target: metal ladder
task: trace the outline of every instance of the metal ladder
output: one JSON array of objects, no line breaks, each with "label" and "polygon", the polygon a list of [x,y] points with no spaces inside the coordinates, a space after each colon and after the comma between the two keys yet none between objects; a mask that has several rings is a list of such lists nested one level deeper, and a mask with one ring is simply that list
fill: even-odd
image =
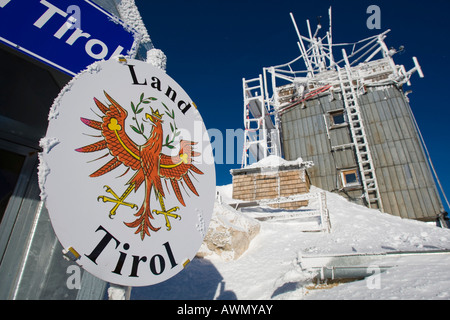
[{"label": "metal ladder", "polygon": [[271,131],[276,129],[270,116],[264,95],[263,79],[261,75],[257,78],[251,79],[243,79],[244,111],[244,125],[245,129],[244,138],[244,147],[242,159],[242,166],[245,167],[249,159],[250,151],[257,162],[258,161],[273,153],[274,148],[270,134]]},{"label": "metal ladder", "polygon": [[337,68],[344,104],[347,115],[356,155],[364,192],[364,196],[368,204],[369,208],[377,208],[383,211],[383,207],[373,162],[364,126],[360,107],[357,98],[357,94],[351,69],[346,52],[343,49],[343,54],[346,64],[344,69],[337,66]]}]

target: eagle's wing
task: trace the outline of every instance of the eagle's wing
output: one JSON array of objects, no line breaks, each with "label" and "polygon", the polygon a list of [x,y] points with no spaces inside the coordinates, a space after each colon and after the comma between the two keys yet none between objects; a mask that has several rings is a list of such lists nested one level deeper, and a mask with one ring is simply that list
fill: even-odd
[{"label": "eagle's wing", "polygon": [[180,142],[180,149],[178,155],[174,157],[168,156],[164,154],[160,153],[159,173],[160,177],[166,179],[170,180],[173,189],[179,202],[185,207],[185,204],[178,184],[182,179],[193,193],[198,196],[198,193],[196,189],[188,175],[188,172],[192,171],[198,174],[204,174],[197,167],[192,164],[192,157],[200,156],[200,153],[193,150],[193,147],[196,143],[190,141],[182,140]]},{"label": "eagle's wing", "polygon": [[125,131],[125,120],[127,117],[127,111],[121,107],[118,103],[105,92],[103,93],[112,105],[106,106],[94,97],[94,100],[98,108],[104,115],[101,122],[82,118],[81,121],[90,127],[100,131],[104,139],[90,145],[75,149],[79,152],[93,152],[105,149],[109,149],[109,153],[114,157],[99,169],[90,175],[92,177],[98,177],[114,169],[122,164],[137,171],[140,167],[140,155],[138,147],[128,136]]}]

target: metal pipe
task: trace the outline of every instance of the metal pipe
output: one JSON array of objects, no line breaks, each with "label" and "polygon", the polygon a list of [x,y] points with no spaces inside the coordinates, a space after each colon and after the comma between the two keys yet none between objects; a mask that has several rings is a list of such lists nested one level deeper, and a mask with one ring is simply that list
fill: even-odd
[{"label": "metal pipe", "polygon": [[[323,267],[320,273],[321,280],[329,280],[350,279],[363,279],[373,275],[373,267]],[[379,273],[384,272],[393,267],[389,266],[385,266],[379,267],[377,266]]]},{"label": "metal pipe", "polygon": [[417,256],[444,255],[450,255],[450,250],[444,248],[443,250],[423,251],[416,251],[394,252],[367,254],[330,255],[328,256],[301,256],[299,264],[302,270],[316,270],[321,280],[330,279],[362,279],[372,275],[374,266],[381,272],[383,272],[399,265],[398,257],[403,259],[403,263],[412,258],[417,258]]}]

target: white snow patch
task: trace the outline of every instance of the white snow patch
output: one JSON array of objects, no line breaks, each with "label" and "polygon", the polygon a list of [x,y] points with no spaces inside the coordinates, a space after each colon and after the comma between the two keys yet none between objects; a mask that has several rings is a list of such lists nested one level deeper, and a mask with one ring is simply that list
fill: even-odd
[{"label": "white snow patch", "polygon": [[38,168],[38,184],[41,190],[40,195],[41,201],[45,200],[47,196],[45,190],[45,184],[47,177],[50,172],[50,169],[46,163],[43,158],[43,154],[49,153],[53,147],[54,147],[61,142],[55,137],[49,138],[45,137],[40,140],[39,144],[43,151],[38,154],[39,163]]},{"label": "white snow patch", "polygon": [[148,51],[147,52],[147,59],[146,61],[153,66],[160,69],[164,71],[166,70],[167,60],[167,58],[165,54],[161,50],[157,49],[152,49]]},{"label": "white snow patch", "polygon": [[246,166],[246,170],[248,168],[273,168],[282,167],[293,166],[302,165],[302,164],[307,168],[311,167],[315,164],[311,161],[304,161],[301,157],[296,160],[290,161],[284,159],[280,157],[273,155],[271,155],[257,162],[250,165]]},{"label": "white snow patch", "polygon": [[43,153],[49,153],[53,147],[60,143],[58,139],[54,137],[50,138],[44,137],[46,138],[42,138],[39,143],[40,147],[43,149]]},{"label": "white snow patch", "polygon": [[[236,260],[230,260],[219,255],[212,255],[202,259],[196,259],[172,281],[161,284],[154,288],[133,288],[131,299],[209,299],[234,298],[247,300],[290,299],[450,299],[450,274],[447,269],[450,264],[450,255],[436,255],[432,257],[418,257],[414,263],[406,263],[399,259],[398,265],[379,275],[381,280],[379,289],[371,289],[368,283],[372,278],[350,283],[341,284],[333,288],[321,290],[313,290],[309,287],[313,273],[300,269],[299,260],[301,256],[377,253],[408,251],[428,251],[450,249],[450,230],[439,228],[427,223],[400,218],[355,204],[336,194],[327,192],[327,200],[331,223],[331,233],[319,233],[300,232],[300,220],[292,220],[280,222],[266,221],[260,223],[260,232],[251,242],[249,248]],[[225,204],[231,198],[232,186],[216,187]],[[262,210],[273,210],[273,214],[281,213],[279,209],[261,208],[248,209],[243,214],[257,213]],[[227,211],[224,216],[231,220],[233,211]],[[318,192],[323,190],[312,186],[311,192]],[[173,286],[186,289],[173,290]],[[223,211],[219,205],[215,210]]]},{"label": "white snow patch", "polygon": [[38,169],[38,184],[40,188],[40,197],[43,202],[47,197],[47,195],[45,191],[45,184],[47,177],[50,172],[50,170],[48,166],[43,159],[42,155],[40,152],[38,155],[39,162]]}]

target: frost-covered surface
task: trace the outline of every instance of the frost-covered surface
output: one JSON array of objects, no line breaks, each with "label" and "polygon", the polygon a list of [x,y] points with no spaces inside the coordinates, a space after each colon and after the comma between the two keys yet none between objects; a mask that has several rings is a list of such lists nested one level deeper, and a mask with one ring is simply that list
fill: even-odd
[{"label": "frost-covered surface", "polygon": [[246,166],[246,169],[255,168],[273,168],[282,167],[304,165],[307,169],[315,164],[311,161],[304,161],[301,157],[296,160],[289,161],[282,158],[274,155],[271,155],[257,162],[250,165]]},{"label": "frost-covered surface", "polygon": [[[380,275],[380,289],[369,289],[367,283],[370,279],[338,285],[330,289],[317,290],[310,287],[312,274],[301,269],[299,265],[299,256],[310,255],[393,252],[400,251],[424,251],[444,249],[450,249],[450,230],[437,228],[433,225],[416,221],[406,220],[386,214],[351,203],[339,195],[327,192],[327,200],[332,228],[331,233],[300,233],[300,222],[295,220],[281,222],[267,221],[261,222],[261,231],[252,241],[249,248],[238,260],[226,261],[217,255],[192,261],[185,270],[173,278],[155,286],[143,288],[132,288],[131,299],[450,299],[450,274],[447,269],[450,264],[450,255],[417,258],[413,263],[402,263]],[[224,202],[231,198],[232,186],[217,187]],[[265,213],[271,210],[276,214],[280,209],[258,208],[253,214],[264,209]],[[312,192],[321,191],[312,186]]]},{"label": "frost-covered surface", "polygon": [[57,138],[51,137],[49,138],[45,137],[40,140],[39,144],[43,151],[38,156],[39,160],[38,171],[38,183],[41,191],[40,196],[41,200],[45,200],[47,196],[45,190],[45,185],[46,179],[50,171],[48,166],[43,159],[42,154],[46,154],[55,146],[60,142]]},{"label": "frost-covered surface", "polygon": [[121,0],[117,7],[117,11],[118,10],[122,20],[128,25],[138,31],[142,36],[141,43],[147,43],[151,42],[150,37],[136,5],[134,0]]},{"label": "frost-covered surface", "polygon": [[216,201],[214,205],[214,210],[207,234],[197,255],[199,256],[206,257],[213,255],[217,255],[225,261],[230,261],[238,258],[247,250],[252,239],[260,232],[260,223],[256,220],[235,210],[226,204]]},{"label": "frost-covered surface", "polygon": [[160,69],[165,71],[166,69],[167,62],[167,58],[165,54],[161,50],[157,49],[150,49],[147,53],[147,57],[146,62],[147,62],[153,66]]}]

